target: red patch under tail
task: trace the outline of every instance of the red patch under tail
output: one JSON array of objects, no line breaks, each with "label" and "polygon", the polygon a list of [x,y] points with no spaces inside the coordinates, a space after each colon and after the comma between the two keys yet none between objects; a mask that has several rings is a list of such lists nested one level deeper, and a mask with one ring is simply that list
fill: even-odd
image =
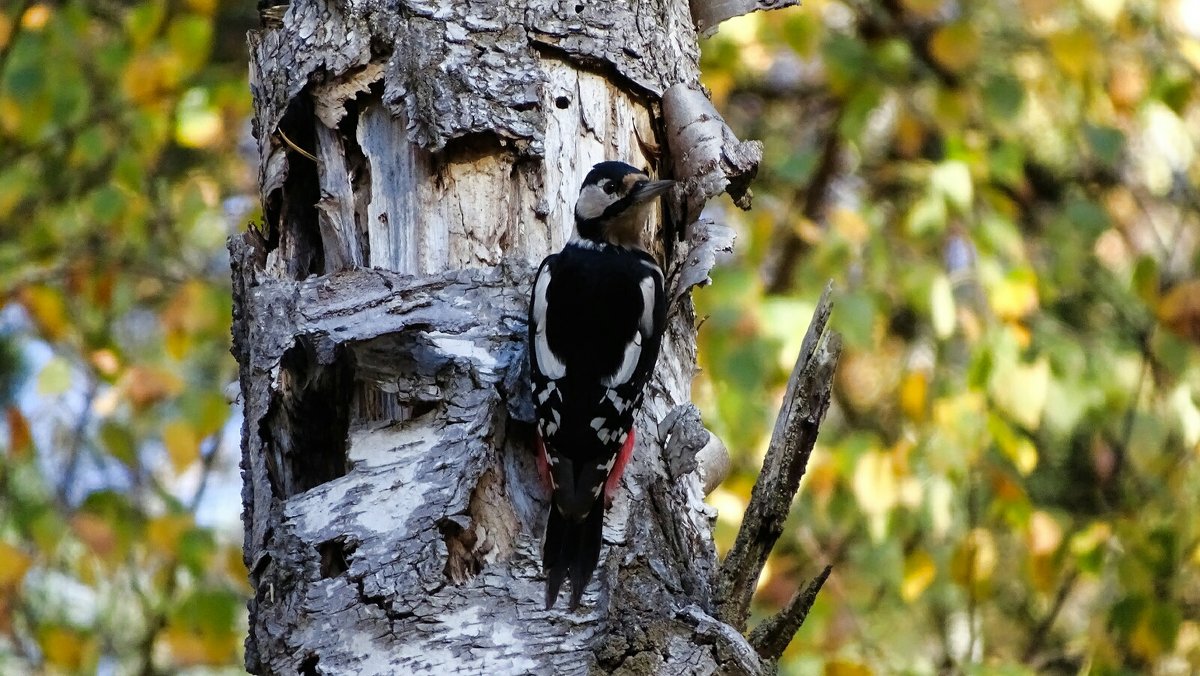
[{"label": "red patch under tail", "polygon": [[635,442],[635,429],[631,427],[628,432],[627,438],[620,450],[618,454],[617,459],[606,481],[604,490],[605,504],[606,508],[611,507],[612,499],[626,466],[631,458],[633,449]]}]

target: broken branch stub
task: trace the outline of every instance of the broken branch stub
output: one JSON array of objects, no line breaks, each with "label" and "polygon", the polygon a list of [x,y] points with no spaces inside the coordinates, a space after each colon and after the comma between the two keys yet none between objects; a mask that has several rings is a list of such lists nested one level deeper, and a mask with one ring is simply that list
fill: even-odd
[{"label": "broken branch stub", "polygon": [[729,19],[756,11],[763,11],[799,5],[801,0],[691,0],[690,4],[692,16],[697,29],[703,37],[708,37],[716,33],[719,25]]},{"label": "broken branch stub", "polygon": [[801,590],[797,590],[784,609],[775,615],[759,623],[750,634],[749,641],[763,660],[777,660],[787,648],[797,630],[801,627],[818,595],[832,570],[832,566],[828,565]]},{"label": "broken branch stub", "polygon": [[663,94],[663,110],[674,175],[684,182],[684,222],[689,223],[696,219],[707,200],[726,191],[740,209],[749,209],[752,197],[748,184],[755,176],[762,157],[763,147],[760,141],[739,141],[713,106],[705,93],[697,86],[675,84]]},{"label": "broken branch stub", "polygon": [[841,348],[840,335],[826,329],[832,307],[830,282],[818,303],[791,376],[759,478],[756,482],[734,545],[722,563],[717,586],[717,605],[721,619],[740,630],[744,630],[755,585],[769,555],[780,535],[816,440],[820,425],[829,406],[834,373]]}]

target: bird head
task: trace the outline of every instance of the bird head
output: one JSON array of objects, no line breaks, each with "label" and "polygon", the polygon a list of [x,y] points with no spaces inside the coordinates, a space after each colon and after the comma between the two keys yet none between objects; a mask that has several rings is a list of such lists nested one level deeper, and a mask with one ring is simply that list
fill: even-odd
[{"label": "bird head", "polygon": [[584,179],[575,209],[576,229],[581,238],[623,246],[643,248],[642,233],[655,199],[673,186],[676,182],[669,180],[653,180],[643,171],[623,162],[607,161],[595,165]]}]

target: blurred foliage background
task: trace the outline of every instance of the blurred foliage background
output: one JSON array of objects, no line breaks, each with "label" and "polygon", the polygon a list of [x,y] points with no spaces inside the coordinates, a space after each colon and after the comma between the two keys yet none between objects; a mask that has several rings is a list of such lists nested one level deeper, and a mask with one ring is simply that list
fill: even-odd
[{"label": "blurred foliage background", "polygon": [[739,229],[738,253],[697,300],[706,315],[696,398],[733,453],[738,473],[715,493],[721,546],[730,545],[811,310],[827,280],[835,280],[834,324],[846,339],[832,406],[779,552],[761,581],[759,613],[772,612],[826,562],[834,571],[782,665],[785,674],[947,673],[1200,674],[1200,391],[1199,170],[1195,155],[1200,136],[1200,1],[1012,0],[807,0],[803,7],[735,19],[704,45],[704,73],[714,98],[739,137],[764,139],[766,152],[753,212],[721,214]]},{"label": "blurred foliage background", "polygon": [[0,441],[0,673],[177,673],[192,667],[222,665],[238,673],[248,587],[241,557],[237,431],[224,390],[236,377],[236,364],[228,353],[231,306],[225,237],[252,216],[253,163],[238,147],[248,137],[245,32],[257,20],[252,3],[85,0],[7,0],[0,9],[0,390],[4,432]]},{"label": "blurred foliage background", "polygon": [[[761,581],[759,615],[771,613],[826,562],[835,570],[780,668],[786,674],[995,673],[1187,674],[1200,671],[1200,380],[1195,345],[1200,336],[1200,172],[1194,159],[1200,138],[1200,0],[808,0],[803,7],[734,19],[703,45],[706,84],[737,133],[767,143],[754,212],[714,208],[739,231],[738,251],[697,298],[704,321],[696,398],[734,456],[736,473],[714,494],[720,546],[730,545],[767,441],[788,372],[819,291],[835,280],[835,324],[846,342],[831,410],[782,544]],[[257,22],[251,4],[208,0],[10,0],[0,11],[0,563],[0,673],[159,673],[239,671],[246,588],[239,547],[236,403],[227,401],[237,370],[228,353],[230,306],[224,237],[256,216],[243,34]]]}]

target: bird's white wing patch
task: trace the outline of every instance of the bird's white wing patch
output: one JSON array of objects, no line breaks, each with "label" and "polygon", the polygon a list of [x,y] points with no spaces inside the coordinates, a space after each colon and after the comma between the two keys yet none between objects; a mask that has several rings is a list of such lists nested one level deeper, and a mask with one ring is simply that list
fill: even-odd
[{"label": "bird's white wing patch", "polygon": [[626,346],[622,361],[616,372],[612,375],[603,379],[602,384],[609,388],[625,383],[631,378],[640,358],[642,338],[642,334],[639,329],[633,333],[631,341]]},{"label": "bird's white wing patch", "polygon": [[546,318],[547,310],[547,292],[551,279],[551,274],[548,267],[542,270],[535,283],[533,308],[533,320],[535,324],[535,335],[534,346],[539,369],[544,376],[552,380],[564,377],[566,366],[551,349],[548,343]]},{"label": "bird's white wing patch", "polygon": [[654,322],[656,279],[654,276],[647,276],[641,280],[639,284],[642,296],[643,304],[643,309],[639,325],[639,329],[642,335],[648,336],[652,334],[654,329]]}]

